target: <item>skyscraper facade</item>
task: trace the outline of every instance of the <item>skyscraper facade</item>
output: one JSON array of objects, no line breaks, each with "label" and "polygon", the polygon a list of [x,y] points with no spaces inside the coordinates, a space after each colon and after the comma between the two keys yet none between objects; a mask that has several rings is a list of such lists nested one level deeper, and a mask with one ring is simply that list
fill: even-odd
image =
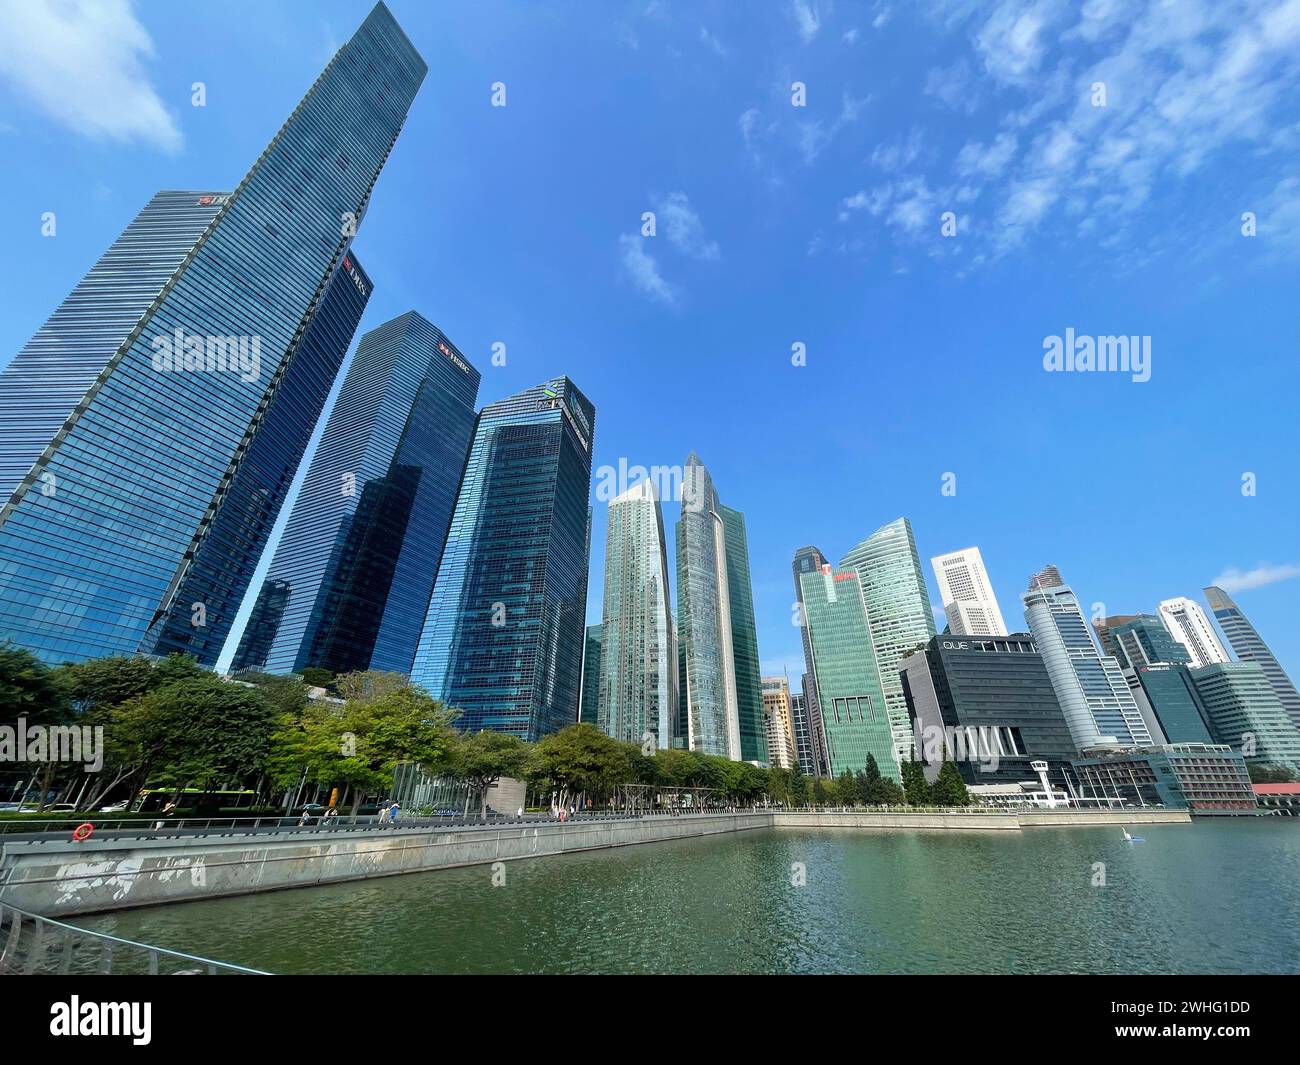
[{"label": "skyscraper facade", "polygon": [[806,688],[809,679],[806,673],[803,678],[804,687],[791,693],[791,720],[795,743],[795,757],[802,772],[809,774],[814,764],[812,753],[812,744],[808,720]]},{"label": "skyscraper facade", "polygon": [[796,551],[792,566],[794,586],[796,599],[794,617],[800,628],[806,671],[803,676],[807,745],[806,751],[801,749],[800,762],[804,773],[818,778],[826,774],[825,736],[814,672],[811,641],[807,626],[800,579],[803,574],[820,572],[828,561],[816,546],[805,546]]},{"label": "skyscraper facade", "polygon": [[281,539],[234,662],[235,668],[258,668],[281,674],[312,666],[339,672],[376,669],[408,673],[443,549],[474,423],[479,374],[441,331],[413,310],[363,335]]},{"label": "skyscraper facade", "polygon": [[1229,662],[1230,658],[1219,639],[1210,620],[1197,602],[1185,597],[1175,597],[1161,602],[1159,606],[1159,616],[1175,640],[1186,648],[1193,667]]},{"label": "skyscraper facade", "polygon": [[594,725],[598,722],[601,661],[602,627],[598,624],[586,626],[581,686],[581,695],[579,721]]},{"label": "skyscraper facade", "polygon": [[641,744],[649,732],[657,748],[671,748],[676,714],[677,662],[670,611],[668,567],[661,507],[652,481],[645,479],[610,501],[605,560],[597,723],[604,732],[625,742]]},{"label": "skyscraper facade", "polygon": [[684,469],[681,516],[676,527],[678,610],[678,736],[690,749],[738,760],[766,762],[766,741],[763,732],[761,683],[744,521],[740,512],[722,507],[710,473],[696,454],[691,452]]},{"label": "skyscraper facade", "polygon": [[[19,356],[5,376],[0,407],[18,405],[39,366],[62,383],[39,414],[0,428],[8,492],[0,507],[0,634],[52,661],[81,660],[98,655],[190,651],[206,664],[215,661],[369,294],[369,281],[349,257],[351,238],[427,68],[385,7],[379,5],[336,55],[233,194],[195,194],[188,218],[154,227],[166,207],[157,197],[135,225],[140,244],[128,233],[115,245],[123,268],[87,278],[48,326],[44,341]],[[48,343],[57,333],[68,342],[80,330],[88,339],[69,342],[67,369]],[[209,207],[217,209],[196,238],[193,231]],[[161,288],[158,275],[180,255]]]},{"label": "skyscraper facade", "polygon": [[743,513],[721,504],[719,511],[723,528],[733,654],[741,760],[761,765],[768,761],[761,674],[751,580],[746,525]]},{"label": "skyscraper facade", "polygon": [[802,574],[800,580],[805,617],[811,640],[815,681],[821,702],[830,776],[863,770],[871,754],[883,775],[901,782],[896,743],[882,688],[858,571],[851,568],[833,569],[828,563],[821,572]]},{"label": "skyscraper facade", "polygon": [[588,507],[595,408],[567,377],[559,377],[483,408],[479,414],[448,537],[414,659],[411,680],[463,714],[456,724],[467,731],[497,730],[532,741],[575,722],[579,713],[587,581]]},{"label": "skyscraper facade", "polygon": [[950,633],[956,636],[1007,635],[1007,629],[978,547],[971,547],[931,558]]},{"label": "skyscraper facade", "polygon": [[904,658],[936,635],[934,619],[910,521],[906,518],[900,518],[882,527],[846,554],[840,563],[840,568],[852,568],[858,573],[879,677],[899,762],[911,756],[912,736],[906,704],[899,675]]},{"label": "skyscraper facade", "polygon": [[1235,662],[1214,664],[1192,669],[1191,674],[1216,738],[1244,756],[1248,764],[1279,767],[1294,773],[1300,773],[1300,733],[1291,722],[1259,662]]},{"label": "skyscraper facade", "polygon": [[1108,618],[1106,628],[1114,655],[1122,668],[1136,668],[1143,665],[1160,663],[1188,665],[1191,659],[1186,647],[1175,639],[1159,618],[1153,615],[1137,615],[1120,620]]},{"label": "skyscraper facade", "polygon": [[1258,662],[1294,725],[1300,730],[1300,692],[1253,626],[1230,596],[1222,589],[1216,586],[1205,587],[1205,594],[1211,610],[1240,661]]},{"label": "skyscraper facade", "polygon": [[1152,738],[1115,658],[1101,654],[1072,589],[1065,584],[1057,568],[1050,565],[1030,578],[1029,588],[1023,597],[1025,616],[1079,752],[1102,747],[1151,746]]},{"label": "skyscraper facade", "polygon": [[1210,744],[1216,742],[1209,727],[1206,713],[1189,669],[1185,664],[1171,663],[1142,664],[1125,667],[1123,673],[1155,744],[1197,743]]}]

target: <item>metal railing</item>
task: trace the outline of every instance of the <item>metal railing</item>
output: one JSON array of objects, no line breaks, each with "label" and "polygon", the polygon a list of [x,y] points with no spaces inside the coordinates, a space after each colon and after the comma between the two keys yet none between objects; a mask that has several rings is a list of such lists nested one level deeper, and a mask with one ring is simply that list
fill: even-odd
[{"label": "metal railing", "polygon": [[4,945],[0,953],[0,973],[34,975],[78,973],[172,975],[269,975],[262,971],[120,938],[61,922],[0,902],[0,937]]}]

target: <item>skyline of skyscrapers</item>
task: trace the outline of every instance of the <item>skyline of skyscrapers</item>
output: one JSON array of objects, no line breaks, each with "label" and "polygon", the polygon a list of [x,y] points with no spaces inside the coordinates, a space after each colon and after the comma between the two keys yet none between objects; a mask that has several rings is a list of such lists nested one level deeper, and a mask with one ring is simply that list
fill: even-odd
[{"label": "skyline of skyscrapers", "polygon": [[[0,425],[6,486],[19,479],[0,507],[0,634],[54,663],[112,654],[190,652],[205,666],[215,662],[369,296],[369,279],[346,265],[356,226],[428,68],[387,10],[380,4],[337,52],[233,193],[197,193],[186,210],[175,193],[155,199],[0,378],[0,405],[22,413]],[[48,367],[54,343],[75,354],[61,387],[41,397],[31,385]],[[105,335],[78,341],[74,335],[98,329],[102,308]],[[154,252],[173,269],[151,264]]]},{"label": "skyline of skyscrapers", "polygon": [[661,505],[652,480],[646,478],[609,502],[597,699],[597,725],[608,734],[627,742],[642,743],[646,734],[652,735],[657,749],[671,747],[677,711],[677,660],[671,612],[667,554]]},{"label": "skyline of skyscrapers", "polygon": [[994,592],[979,548],[973,546],[931,558],[950,633],[954,635],[1008,635],[1007,628]]},{"label": "skyline of skyscrapers", "polygon": [[361,339],[270,566],[255,609],[258,623],[247,627],[233,666],[286,674],[311,666],[341,673],[369,668],[408,673],[447,535],[473,428],[480,375],[441,331],[413,310],[367,332]]}]

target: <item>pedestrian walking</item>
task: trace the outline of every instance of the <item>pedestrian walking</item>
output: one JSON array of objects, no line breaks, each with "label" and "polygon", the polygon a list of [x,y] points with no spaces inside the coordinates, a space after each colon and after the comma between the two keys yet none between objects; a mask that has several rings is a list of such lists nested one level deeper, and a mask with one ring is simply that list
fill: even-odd
[{"label": "pedestrian walking", "polygon": [[390,811],[390,822],[396,824],[398,820],[400,811],[400,805],[398,802],[394,801],[391,806]]}]

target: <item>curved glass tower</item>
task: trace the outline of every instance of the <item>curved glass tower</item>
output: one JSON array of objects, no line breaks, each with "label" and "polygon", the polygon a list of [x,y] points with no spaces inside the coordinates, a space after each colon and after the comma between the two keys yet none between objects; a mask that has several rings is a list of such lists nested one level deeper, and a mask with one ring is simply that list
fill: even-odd
[{"label": "curved glass tower", "polygon": [[676,657],[670,612],[667,557],[661,507],[651,480],[646,478],[610,502],[605,563],[597,722],[604,732],[626,742],[640,744],[648,731],[659,748],[670,748],[676,715]]},{"label": "curved glass tower", "polygon": [[1242,661],[1257,661],[1295,727],[1300,730],[1300,692],[1277,660],[1268,646],[1228,593],[1215,585],[1204,589],[1209,606],[1237,656]]},{"label": "curved glass tower", "polygon": [[882,527],[846,554],[839,565],[856,571],[859,576],[879,678],[894,739],[897,761],[909,758],[913,743],[912,731],[900,676],[903,660],[914,650],[927,644],[936,634],[933,615],[910,521],[902,517]]}]

